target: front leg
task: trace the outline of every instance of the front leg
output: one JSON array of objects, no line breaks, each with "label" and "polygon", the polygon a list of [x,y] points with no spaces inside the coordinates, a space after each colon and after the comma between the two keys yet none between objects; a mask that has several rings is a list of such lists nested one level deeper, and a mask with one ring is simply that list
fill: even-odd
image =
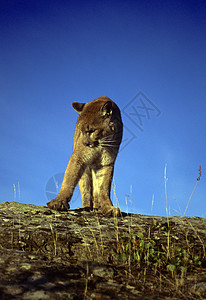
[{"label": "front leg", "polygon": [[68,203],[71,199],[74,190],[76,186],[84,171],[84,164],[81,160],[81,157],[73,153],[71,157],[70,158],[67,168],[65,172],[64,177],[60,191],[56,198],[47,203],[48,207],[55,210],[61,211],[65,211],[69,209],[70,207]]},{"label": "front leg", "polygon": [[110,198],[111,185],[113,176],[113,171],[114,167],[115,166],[111,165],[109,166],[105,166],[95,172],[96,174],[96,182],[95,186],[96,194],[99,196],[94,199],[98,199],[98,203],[94,204],[99,206],[99,210],[106,216],[120,216],[120,210],[118,207],[114,207]]}]

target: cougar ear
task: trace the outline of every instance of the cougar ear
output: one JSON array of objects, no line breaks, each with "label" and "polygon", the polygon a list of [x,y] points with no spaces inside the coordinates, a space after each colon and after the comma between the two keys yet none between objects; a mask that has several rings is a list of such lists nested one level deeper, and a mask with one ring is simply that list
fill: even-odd
[{"label": "cougar ear", "polygon": [[79,113],[82,111],[85,105],[85,103],[83,103],[73,102],[72,105],[75,111]]},{"label": "cougar ear", "polygon": [[106,116],[107,114],[107,116],[112,115],[113,110],[112,107],[112,103],[111,101],[107,101],[102,107],[101,110],[102,116]]}]

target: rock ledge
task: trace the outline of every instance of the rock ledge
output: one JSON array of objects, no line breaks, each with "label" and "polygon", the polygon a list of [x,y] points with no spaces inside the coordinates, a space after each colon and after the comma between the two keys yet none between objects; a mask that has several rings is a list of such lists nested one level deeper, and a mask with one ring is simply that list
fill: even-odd
[{"label": "rock ledge", "polygon": [[[206,219],[195,217],[186,218],[176,217],[154,217],[142,215],[124,214],[119,218],[107,218],[96,212],[91,212],[81,209],[71,210],[67,212],[58,212],[51,210],[47,207],[21,204],[16,202],[5,202],[0,205],[0,291],[1,299],[113,299],[206,299],[206,259],[205,255],[206,239]],[[142,270],[138,269],[134,254],[135,245],[140,245],[142,239],[149,241],[157,241],[162,248],[166,250],[169,241],[171,248],[180,247],[195,257],[199,257],[199,267],[188,268],[187,273],[178,274],[160,274],[158,270],[154,273],[149,268]],[[127,250],[131,246],[130,252]]]}]

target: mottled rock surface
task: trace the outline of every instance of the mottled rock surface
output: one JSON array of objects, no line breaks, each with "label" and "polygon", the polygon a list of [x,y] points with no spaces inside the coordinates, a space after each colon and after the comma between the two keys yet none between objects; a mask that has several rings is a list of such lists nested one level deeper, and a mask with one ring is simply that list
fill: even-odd
[{"label": "mottled rock surface", "polygon": [[[120,299],[206,299],[206,259],[205,255],[206,239],[206,219],[197,217],[184,218],[178,217],[154,217],[142,215],[128,215],[123,213],[122,217],[116,218],[107,218],[96,212],[79,209],[62,212],[53,211],[46,207],[22,204],[14,202],[5,202],[0,205],[0,299]],[[141,249],[143,243],[146,250],[149,244],[150,257],[154,257],[154,266],[158,253],[153,248],[157,245],[162,252],[174,248],[174,252],[168,251],[168,257],[173,255],[180,260],[182,255],[187,263],[187,270],[181,268],[180,262],[175,261],[177,269],[183,272],[160,272],[163,262],[159,263],[158,268],[153,267],[151,262],[147,265],[137,260],[137,249]],[[178,256],[175,249],[179,249]],[[141,269],[140,265],[145,267]]]}]

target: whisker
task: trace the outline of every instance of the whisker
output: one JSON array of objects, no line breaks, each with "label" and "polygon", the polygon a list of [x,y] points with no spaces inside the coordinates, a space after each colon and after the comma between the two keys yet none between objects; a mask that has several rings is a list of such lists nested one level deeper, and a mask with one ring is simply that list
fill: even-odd
[{"label": "whisker", "polygon": [[123,135],[120,133],[114,133],[116,134],[112,134],[105,137],[101,138],[102,141],[107,141],[112,139],[116,140],[116,139],[121,137]]},{"label": "whisker", "polygon": [[118,144],[119,145],[120,144],[119,141],[111,140],[104,140],[106,141],[100,140],[100,143],[104,143],[113,144]]},{"label": "whisker", "polygon": [[119,147],[119,144],[112,144],[100,143],[100,146],[105,147],[112,147],[110,148],[115,147]]}]

